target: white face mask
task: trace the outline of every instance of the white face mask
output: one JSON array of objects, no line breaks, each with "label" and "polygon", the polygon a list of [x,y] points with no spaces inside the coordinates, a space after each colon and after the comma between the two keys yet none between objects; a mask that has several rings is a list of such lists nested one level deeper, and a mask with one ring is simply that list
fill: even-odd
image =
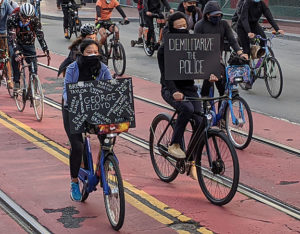
[{"label": "white face mask", "polygon": [[181,29],[186,29],[186,27],[181,27],[177,29],[183,30]]},{"label": "white face mask", "polygon": [[90,54],[87,56],[97,56],[97,54]]},{"label": "white face mask", "polygon": [[106,2],[108,5],[111,1],[112,0],[106,0]]}]

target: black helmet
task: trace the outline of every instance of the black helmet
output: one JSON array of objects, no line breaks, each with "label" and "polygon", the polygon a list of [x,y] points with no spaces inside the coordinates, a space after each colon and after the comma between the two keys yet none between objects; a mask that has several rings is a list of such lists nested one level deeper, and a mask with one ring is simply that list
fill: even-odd
[{"label": "black helmet", "polygon": [[96,33],[96,31],[94,25],[90,24],[91,23],[87,23],[83,25],[82,25],[80,29],[81,35],[84,37],[88,35],[91,35]]}]

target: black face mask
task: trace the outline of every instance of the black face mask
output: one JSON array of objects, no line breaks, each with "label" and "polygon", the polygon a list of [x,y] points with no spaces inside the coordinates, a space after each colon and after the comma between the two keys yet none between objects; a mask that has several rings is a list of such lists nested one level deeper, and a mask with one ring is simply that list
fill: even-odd
[{"label": "black face mask", "polygon": [[169,31],[172,33],[187,34],[189,33],[189,30],[187,29],[177,29],[173,28],[173,29]]},{"label": "black face mask", "polygon": [[193,12],[194,12],[196,8],[194,7],[196,6],[192,5],[187,7],[187,11],[192,13]]},{"label": "black face mask", "polygon": [[84,56],[82,55],[78,57],[79,75],[80,75],[79,80],[92,80],[96,78],[99,75],[101,67],[101,56],[97,55],[87,56]]},{"label": "black face mask", "polygon": [[210,15],[209,20],[212,24],[217,25],[221,20],[222,16],[211,16]]},{"label": "black face mask", "polygon": [[100,64],[100,56],[98,55],[93,55],[91,56],[81,56],[81,61],[82,65],[94,66],[98,64]]}]

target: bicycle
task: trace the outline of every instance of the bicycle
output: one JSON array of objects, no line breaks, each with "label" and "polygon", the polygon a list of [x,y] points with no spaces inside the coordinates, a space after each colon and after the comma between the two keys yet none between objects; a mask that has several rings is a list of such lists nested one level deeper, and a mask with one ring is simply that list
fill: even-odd
[{"label": "bicycle", "polygon": [[[157,47],[162,39],[162,37],[163,27],[160,27],[161,24],[164,25],[166,21],[165,18],[166,17],[162,18],[163,15],[154,13],[152,15],[153,20],[154,19],[155,19],[153,24],[154,26],[154,30],[153,35],[151,39],[149,44],[147,44],[147,37],[149,29],[148,28],[144,28],[142,36],[143,42],[143,46],[145,54],[150,57],[154,54],[154,51],[158,49]],[[158,41],[157,39],[158,37]]]},{"label": "bicycle", "polygon": [[35,16],[38,17],[39,20],[41,20],[41,16],[40,3],[41,0],[30,0],[30,2],[35,8]]},{"label": "bicycle", "polygon": [[[239,91],[235,87],[242,82],[247,82],[250,78],[250,67],[247,65],[232,65],[226,67],[226,80],[225,91],[229,98],[228,100],[222,100],[219,109],[217,113],[214,100],[210,102],[211,109],[210,111],[213,117],[212,126],[218,126],[222,129],[226,128],[225,129],[228,136],[234,147],[241,150],[246,148],[250,143],[252,138],[253,132],[253,122],[252,113],[250,108],[246,101],[239,95]],[[212,97],[214,96],[214,86],[212,86],[210,90],[209,96]],[[225,120],[225,126],[221,121]]]},{"label": "bicycle", "polygon": [[[116,24],[109,21],[98,21],[96,24],[96,29],[98,29],[101,27],[107,28],[110,25],[112,25],[112,32],[108,31],[107,34],[107,39],[105,42],[103,46],[104,46],[104,51],[102,48],[102,54],[104,61],[105,64],[108,65],[108,59],[112,59],[114,71],[118,76],[122,76],[125,72],[126,66],[126,56],[124,47],[118,38],[117,40],[115,30]],[[129,24],[129,21],[119,21],[119,24],[124,25]],[[107,43],[107,40],[109,40],[109,43]],[[108,39],[111,35],[112,37]]]},{"label": "bicycle", "polygon": [[[8,70],[7,66],[10,66],[10,62],[9,64],[10,58],[8,52],[8,50],[6,46],[4,49],[0,49],[0,54],[4,54],[4,57],[2,58],[0,58],[0,86],[3,85],[7,90],[10,97],[14,97],[13,91],[14,90],[9,87],[9,82],[8,84],[9,79],[8,74]],[[6,39],[9,37],[5,36],[1,36],[1,39]]]},{"label": "bicycle", "polygon": [[78,11],[79,5],[69,2],[68,4],[62,4],[62,7],[64,7],[68,8],[68,28],[68,35],[67,39],[70,39],[73,33],[74,33],[77,38],[78,36],[78,32],[80,32],[80,29],[82,25],[81,21],[79,18]]},{"label": "bicycle", "polygon": [[[83,160],[84,168],[81,167],[78,174],[80,189],[82,196],[81,202],[84,202],[88,197],[90,193],[97,190],[96,187],[100,181],[100,185],[103,189],[104,201],[107,215],[110,223],[114,230],[119,230],[122,226],[124,222],[125,212],[125,204],[124,189],[121,174],[119,167],[119,162],[113,150],[116,140],[117,135],[122,132],[128,131],[129,127],[129,121],[124,123],[94,126],[86,123],[84,137],[84,151]],[[101,151],[99,154],[97,159],[96,170],[94,170],[89,133],[94,134],[98,134],[98,136],[106,136],[101,142]]]},{"label": "bicycle", "polygon": [[[229,96],[223,96],[212,98],[187,98],[192,101],[199,101],[203,102],[203,112],[197,114],[203,118],[202,122],[199,126],[195,126],[186,150],[185,143],[186,137],[182,138],[181,148],[186,151],[186,159],[177,159],[168,153],[168,146],[170,145],[174,127],[176,120],[177,111],[175,111],[172,117],[169,114],[163,113],[158,114],[153,120],[150,127],[150,133],[149,144],[151,160],[154,169],[158,177],[163,181],[168,183],[174,180],[179,174],[184,174],[185,172],[189,175],[192,165],[196,166],[197,175],[199,184],[206,198],[213,204],[221,206],[230,202],[233,198],[237,190],[239,179],[239,165],[237,155],[235,149],[224,132],[216,128],[211,128],[212,115],[209,112],[208,106],[210,101],[226,99]],[[193,127],[193,120],[191,124]]]},{"label": "bicycle", "polygon": [[[18,90],[14,91],[14,97],[18,111],[23,112],[23,109],[24,111],[26,105],[26,101],[29,100],[30,102],[30,107],[34,108],[35,115],[37,120],[40,121],[42,120],[44,112],[44,96],[42,86],[38,76],[35,71],[34,68],[34,62],[32,61],[31,60],[30,64],[25,65],[24,63],[24,59],[29,58],[36,58],[45,57],[48,55],[34,55],[32,56],[23,56],[20,62],[20,87]],[[26,82],[26,79],[25,68],[28,67],[29,69],[29,82],[27,86]],[[48,67],[50,62],[50,57],[48,56]]]},{"label": "bicycle", "polygon": [[[275,57],[273,52],[268,48],[271,48],[271,40],[279,33],[273,33],[271,37],[265,39],[259,35],[256,35],[254,42],[257,45],[261,40],[265,42],[265,46],[261,48],[264,50],[264,56],[257,59],[251,57],[250,60],[251,74],[251,78],[249,83],[241,83],[240,86],[242,89],[247,90],[251,88],[256,79],[264,79],[268,91],[271,97],[275,98],[279,97],[282,91],[283,87],[283,78],[282,71],[280,65],[278,61]],[[268,44],[269,41],[269,46]]]}]

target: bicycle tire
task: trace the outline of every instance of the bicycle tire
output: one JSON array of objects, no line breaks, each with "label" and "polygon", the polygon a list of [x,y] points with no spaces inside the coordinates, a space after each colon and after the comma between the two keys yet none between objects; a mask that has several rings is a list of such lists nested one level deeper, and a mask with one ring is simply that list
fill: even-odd
[{"label": "bicycle tire", "polygon": [[[125,202],[123,182],[117,160],[115,156],[111,154],[110,154],[106,156],[104,163],[104,169],[106,180],[109,186],[110,194],[106,196],[103,192],[105,206],[107,215],[110,223],[113,229],[117,231],[121,228],[124,222],[125,212]],[[112,205],[118,203],[119,207],[115,208],[117,209],[112,210]],[[113,179],[114,177],[116,180],[115,182]]]},{"label": "bicycle tire", "polygon": [[[157,142],[167,125],[171,119],[170,115],[163,113],[161,113],[154,118],[151,124],[150,129],[149,145],[151,161],[155,172],[160,179],[161,180],[168,183],[174,180],[177,176],[179,172],[167,159],[158,152],[159,148],[157,145]],[[168,147],[171,142],[171,138],[173,134],[173,124],[165,134],[165,137],[161,141],[162,144],[161,149],[168,152]],[[162,162],[162,166],[160,166],[160,162]]]},{"label": "bicycle tire", "polygon": [[85,202],[89,195],[89,193],[87,191],[88,183],[87,179],[81,180],[80,178],[79,186],[82,198],[81,197],[81,202]]},{"label": "bicycle tire", "polygon": [[[114,45],[113,52],[112,60],[115,73],[119,76],[121,76],[124,74],[126,67],[126,57],[125,50],[123,46],[119,41],[118,43]],[[118,62],[120,62],[120,66],[118,66]]]},{"label": "bicycle tire", "polygon": [[[195,162],[199,184],[206,198],[213,204],[220,206],[224,205],[230,202],[233,198],[237,190],[239,179],[239,165],[237,155],[235,149],[224,132],[222,130],[214,129],[208,129],[208,138],[209,152],[211,153],[212,161],[212,167],[210,167],[207,155],[205,141],[202,141],[199,146],[199,150]],[[220,156],[221,154],[221,159],[216,157],[218,151]],[[228,156],[223,156],[226,152]],[[222,188],[222,192],[218,191]],[[212,192],[217,192],[213,195]],[[210,185],[212,188],[210,191]]]},{"label": "bicycle tire", "polygon": [[2,80],[4,78],[6,82],[6,88],[10,97],[13,98],[14,96],[13,89],[11,88],[9,88],[8,82],[9,80],[7,66],[8,65],[7,62],[4,64],[2,76]]},{"label": "bicycle tire", "polygon": [[230,141],[231,141],[235,148],[239,149],[241,150],[246,148],[250,143],[252,138],[253,130],[253,122],[252,113],[250,108],[246,101],[241,97],[240,96],[236,96],[232,98],[232,103],[234,115],[237,118],[238,122],[237,124],[232,123],[232,118],[230,106],[228,104],[227,106],[225,114],[226,126],[226,131]]},{"label": "bicycle tire", "polygon": [[14,92],[14,97],[18,111],[22,113],[25,108],[26,104],[26,91],[25,87],[24,80],[20,80],[20,89],[19,89],[15,91]]},{"label": "bicycle tire", "polygon": [[[278,98],[281,94],[283,87],[283,78],[282,71],[280,65],[278,61],[275,57],[268,57],[264,65],[264,69],[265,81],[267,89],[271,97],[276,98]],[[275,82],[279,84],[277,86],[274,91],[273,89]],[[278,73],[275,75],[274,71]],[[276,65],[278,69],[275,69]]]},{"label": "bicycle tire", "polygon": [[36,74],[32,74],[31,90],[32,96],[32,101],[35,114],[36,117],[38,121],[41,121],[43,117],[44,113],[44,98],[42,86],[38,77]]},{"label": "bicycle tire", "polygon": [[146,40],[144,36],[144,35],[142,36],[143,42],[143,48],[146,55],[150,57],[154,54],[154,47],[150,45],[148,47],[146,44]]}]

